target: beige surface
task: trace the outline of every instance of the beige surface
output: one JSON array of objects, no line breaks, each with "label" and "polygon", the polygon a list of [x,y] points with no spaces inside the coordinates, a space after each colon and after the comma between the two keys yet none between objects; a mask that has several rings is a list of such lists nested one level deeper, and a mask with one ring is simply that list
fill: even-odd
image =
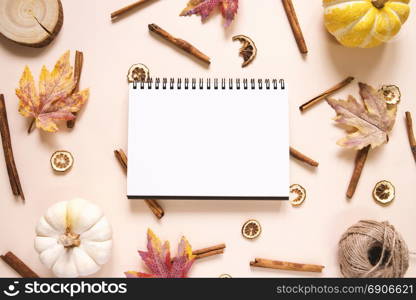
[{"label": "beige surface", "polygon": [[[64,0],[65,22],[62,32],[50,46],[44,49],[23,48],[0,38],[0,92],[5,94],[16,160],[27,201],[24,205],[14,199],[9,186],[4,160],[0,158],[0,253],[12,250],[42,276],[53,276],[41,263],[33,247],[34,231],[37,221],[49,206],[58,201],[81,197],[97,202],[111,221],[114,229],[114,246],[112,259],[96,276],[123,276],[124,270],[144,270],[136,250],[145,248],[145,234],[148,227],[174,245],[185,234],[195,249],[223,242],[227,244],[225,255],[196,262],[190,275],[216,277],[223,273],[244,277],[271,277],[313,275],[249,268],[249,261],[255,257],[321,264],[326,266],[322,276],[340,276],[336,255],[338,239],[347,227],[361,219],[389,220],[402,233],[412,251],[416,251],[416,202],[415,195],[416,167],[410,152],[405,131],[404,112],[410,109],[416,116],[415,53],[416,1],[412,3],[413,13],[397,39],[385,46],[369,50],[341,48],[323,29],[321,0],[298,0],[294,1],[310,52],[306,58],[301,58],[279,0],[256,1],[242,0],[237,20],[229,29],[224,30],[220,15],[216,14],[203,26],[197,17],[183,18],[177,17],[187,0],[157,1],[113,24],[109,21],[111,12],[132,1]],[[130,65],[140,61],[150,67],[153,76],[194,77],[284,77],[290,85],[291,129],[291,143],[322,163],[316,171],[291,161],[291,182],[303,184],[308,189],[308,198],[302,207],[295,209],[287,202],[194,201],[160,201],[167,213],[161,221],[157,221],[142,201],[130,201],[125,198],[126,179],[113,155],[114,148],[127,146],[127,88],[125,74]],[[400,85],[403,95],[397,122],[389,144],[372,152],[354,198],[348,202],[344,196],[353,166],[354,151],[344,151],[334,143],[344,134],[331,122],[334,112],[324,102],[302,116],[296,107],[348,75],[354,75],[360,80],[374,85],[392,83]],[[72,132],[65,130],[57,134],[46,134],[38,130],[28,136],[25,131],[29,122],[17,114],[17,101],[14,91],[24,66],[29,65],[37,78],[42,64],[52,67],[57,58],[67,49],[84,51],[85,63],[81,87],[91,87],[91,99]],[[146,24],[153,22],[193,43],[212,57],[212,66],[207,69],[149,35]],[[233,43],[230,38],[236,34],[245,34],[253,38],[259,49],[258,56],[251,66],[242,70],[238,53],[239,43]],[[392,181],[397,189],[397,200],[388,207],[381,207],[372,200],[371,193],[374,184],[383,178]],[[49,157],[56,149],[67,149],[75,155],[75,166],[66,176],[55,176],[49,165]],[[255,241],[246,241],[240,234],[241,225],[249,218],[260,220],[264,233]],[[0,262],[0,276],[16,276],[12,270]],[[416,260],[413,256],[407,276],[416,276]],[[356,84],[338,94],[344,97],[349,91],[357,95]]]}]

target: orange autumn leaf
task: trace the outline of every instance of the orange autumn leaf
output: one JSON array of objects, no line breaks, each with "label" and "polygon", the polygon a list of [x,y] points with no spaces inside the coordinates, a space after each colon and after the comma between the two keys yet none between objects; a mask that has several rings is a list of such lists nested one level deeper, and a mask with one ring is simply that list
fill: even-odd
[{"label": "orange autumn leaf", "polygon": [[26,66],[19,83],[19,88],[16,89],[16,94],[19,99],[19,112],[22,116],[27,117],[34,118],[36,127],[44,130],[48,132],[56,132],[58,129],[56,122],[60,120],[71,120],[75,119],[74,113],[78,112],[89,98],[89,91],[88,89],[75,93],[76,81],[73,75],[73,68],[70,64],[70,53],[68,50],[57,62],[51,73],[44,65],[41,71],[38,90],[36,89],[34,79],[29,67]]}]

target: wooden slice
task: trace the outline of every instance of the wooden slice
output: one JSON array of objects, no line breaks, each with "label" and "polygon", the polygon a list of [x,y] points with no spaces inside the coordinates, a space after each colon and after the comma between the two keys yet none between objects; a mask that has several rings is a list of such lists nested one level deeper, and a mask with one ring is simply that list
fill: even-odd
[{"label": "wooden slice", "polygon": [[39,48],[48,45],[57,35],[61,29],[63,24],[63,12],[61,0],[0,0],[0,33],[8,39],[22,45],[26,46]]}]

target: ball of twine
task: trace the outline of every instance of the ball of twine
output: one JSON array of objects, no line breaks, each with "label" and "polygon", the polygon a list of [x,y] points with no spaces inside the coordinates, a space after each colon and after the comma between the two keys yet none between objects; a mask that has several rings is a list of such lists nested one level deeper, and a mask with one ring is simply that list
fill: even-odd
[{"label": "ball of twine", "polygon": [[351,278],[394,278],[403,277],[407,270],[409,265],[409,251],[405,242],[395,228],[387,222],[365,221],[361,221],[348,229],[343,235],[339,243],[339,250],[338,254],[341,271],[344,277]]}]

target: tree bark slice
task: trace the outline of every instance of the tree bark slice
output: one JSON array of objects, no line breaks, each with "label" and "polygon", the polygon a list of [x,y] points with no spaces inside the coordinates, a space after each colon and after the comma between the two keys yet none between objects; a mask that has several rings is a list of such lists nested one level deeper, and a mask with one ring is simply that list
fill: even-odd
[{"label": "tree bark slice", "polygon": [[63,10],[61,0],[0,0],[0,34],[4,36],[8,39],[21,45],[38,48],[46,46],[51,43],[53,39],[57,36],[61,29],[63,24]]}]

